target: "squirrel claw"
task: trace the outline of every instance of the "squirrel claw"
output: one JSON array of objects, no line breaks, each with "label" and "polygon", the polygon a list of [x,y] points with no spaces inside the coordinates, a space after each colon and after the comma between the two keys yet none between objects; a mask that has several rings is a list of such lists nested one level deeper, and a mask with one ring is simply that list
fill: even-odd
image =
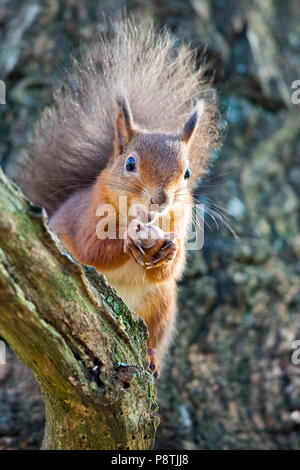
[{"label": "squirrel claw", "polygon": [[172,240],[166,240],[165,244],[163,246],[155,255],[152,260],[152,261],[149,266],[146,266],[146,269],[150,269],[158,267],[161,265],[171,261],[175,258],[178,248],[176,241]]},{"label": "squirrel claw", "polygon": [[139,242],[136,242],[135,246],[136,244],[136,246],[143,255],[145,255],[145,252]]},{"label": "squirrel claw", "polygon": [[156,358],[156,350],[152,348],[147,348],[147,355],[146,370],[150,371],[152,374],[155,380],[159,377],[159,367]]},{"label": "squirrel claw", "polygon": [[142,259],[142,251],[143,251],[140,246],[137,246],[129,236],[126,241],[125,239],[124,246],[124,252],[130,255],[134,258],[136,262],[142,266],[145,266],[144,262]]}]

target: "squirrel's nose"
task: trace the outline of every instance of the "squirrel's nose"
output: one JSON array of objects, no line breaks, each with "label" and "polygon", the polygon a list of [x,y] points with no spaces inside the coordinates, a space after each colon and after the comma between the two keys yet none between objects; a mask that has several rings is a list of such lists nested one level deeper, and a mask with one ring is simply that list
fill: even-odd
[{"label": "squirrel's nose", "polygon": [[166,206],[168,202],[168,196],[166,192],[162,189],[155,194],[151,197],[150,201],[151,205],[153,205]]}]

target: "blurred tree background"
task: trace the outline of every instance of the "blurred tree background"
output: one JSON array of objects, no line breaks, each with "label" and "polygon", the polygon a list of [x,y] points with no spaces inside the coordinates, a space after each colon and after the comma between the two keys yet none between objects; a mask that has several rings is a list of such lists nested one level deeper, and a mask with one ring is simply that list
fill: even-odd
[{"label": "blurred tree background", "polygon": [[[300,367],[291,363],[292,342],[300,337],[300,237],[299,233],[300,143],[299,108],[291,102],[292,82],[300,78],[300,3],[296,0],[186,0],[158,1],[87,0],[81,3],[76,0],[0,0],[0,77],[7,85],[7,104],[0,106],[0,163],[11,177],[19,154],[43,106],[51,103],[52,90],[68,63],[69,54],[94,41],[98,30],[104,28],[103,14],[115,19],[123,9],[139,18],[152,20],[157,28],[167,24],[175,34],[199,49],[199,62],[204,54],[212,64],[227,133],[222,149],[213,155],[211,172],[199,186],[199,200],[207,204],[212,200],[231,214],[231,224],[241,239],[237,241],[222,223],[217,211],[215,215],[220,230],[208,216],[204,249],[189,254],[185,275],[179,287],[180,296],[177,334],[166,368],[158,383],[162,422],[158,432],[156,445],[158,449],[255,449],[300,448]],[[9,352],[7,366],[0,366],[0,448],[39,448],[42,436],[44,411],[38,390],[29,371]]]}]

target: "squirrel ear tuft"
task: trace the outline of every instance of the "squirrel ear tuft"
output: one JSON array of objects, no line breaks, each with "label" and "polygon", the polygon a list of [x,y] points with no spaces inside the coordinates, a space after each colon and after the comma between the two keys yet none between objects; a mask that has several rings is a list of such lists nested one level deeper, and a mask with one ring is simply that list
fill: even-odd
[{"label": "squirrel ear tuft", "polygon": [[196,106],[193,112],[185,123],[183,131],[181,135],[181,139],[184,143],[188,144],[192,136],[193,135],[199,121],[200,116],[202,115],[205,107],[204,101],[199,101]]},{"label": "squirrel ear tuft", "polygon": [[128,143],[132,138],[134,134],[134,130],[132,118],[131,113],[125,98],[121,96],[117,96],[116,99],[120,109],[117,117],[115,131],[115,138],[114,145],[116,154],[121,154]]}]

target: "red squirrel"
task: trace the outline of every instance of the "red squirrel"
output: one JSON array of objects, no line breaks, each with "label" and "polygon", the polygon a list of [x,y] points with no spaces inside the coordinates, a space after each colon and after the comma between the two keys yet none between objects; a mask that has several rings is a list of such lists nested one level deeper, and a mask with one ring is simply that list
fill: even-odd
[{"label": "red squirrel", "polygon": [[[80,66],[75,60],[72,71],[54,98],[55,105],[45,110],[31,142],[23,156],[19,171],[15,178],[30,199],[48,210],[51,228],[75,257],[83,264],[93,266],[108,279],[128,306],[144,319],[149,329],[148,352],[148,368],[157,376],[174,329],[176,312],[176,281],[181,277],[185,262],[185,239],[192,208],[192,186],[204,172],[211,149],[218,143],[218,114],[215,100],[206,101],[203,96],[210,85],[205,80],[205,69],[196,67],[195,54],[185,46],[174,48],[174,39],[167,31],[157,34],[150,28],[139,26],[127,20],[119,24],[114,39],[103,38],[85,55]],[[97,232],[99,205],[110,204],[115,210],[117,226],[116,237],[100,238]],[[134,205],[144,207],[135,217],[128,220],[128,224],[120,228],[120,195],[127,198],[127,210]],[[157,229],[150,243],[140,235],[153,226],[152,220],[159,217],[169,222],[168,232]]]}]

